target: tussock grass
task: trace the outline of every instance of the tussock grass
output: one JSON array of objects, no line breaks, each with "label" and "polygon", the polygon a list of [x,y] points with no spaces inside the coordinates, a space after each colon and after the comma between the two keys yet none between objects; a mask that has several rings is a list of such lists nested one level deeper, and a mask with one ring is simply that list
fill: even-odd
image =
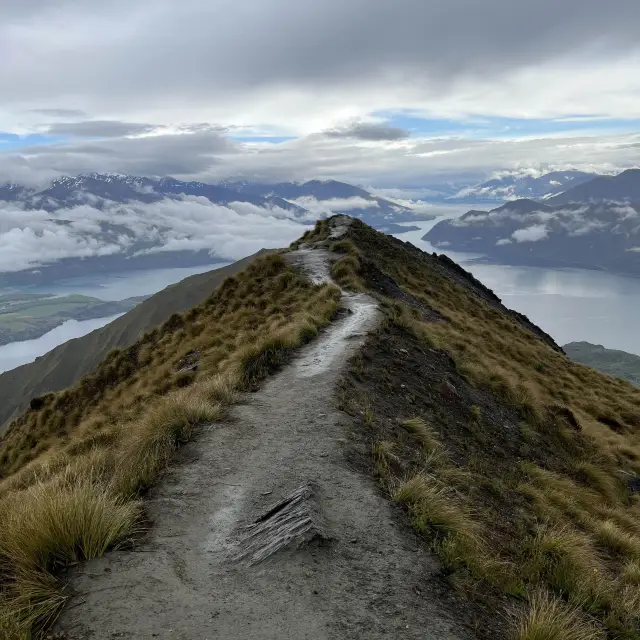
[{"label": "tussock grass", "polygon": [[191,438],[193,428],[198,425],[219,420],[223,414],[222,405],[209,403],[199,394],[188,392],[175,392],[165,398],[158,404],[150,407],[141,419],[135,423],[123,442],[122,451],[112,484],[119,495],[131,496],[148,487],[153,483],[160,472],[167,467],[176,449]]},{"label": "tussock grass", "polygon": [[622,581],[628,584],[633,585],[640,586],[640,560],[638,559],[628,560],[624,566],[622,571],[621,576]]},{"label": "tussock grass", "polygon": [[411,418],[401,422],[402,426],[419,439],[427,452],[435,451],[441,444],[435,430],[425,422],[425,420],[419,417]]},{"label": "tussock grass", "polygon": [[[251,387],[289,360],[292,350],[314,337],[320,328],[330,322],[338,307],[341,290],[331,285],[314,286],[287,265],[280,255],[271,255],[255,261],[242,272],[226,280],[208,300],[184,314],[176,314],[127,349],[112,351],[97,370],[69,389],[37,399],[29,410],[11,425],[0,447],[0,511],[4,517],[0,529],[0,637],[26,638],[48,628],[66,599],[57,577],[58,571],[71,563],[99,556],[135,533],[140,526],[141,508],[139,497],[170,464],[176,448],[191,438],[198,427],[221,420],[240,391]],[[329,233],[325,223],[318,225],[312,237]]]},{"label": "tussock grass", "polygon": [[[498,611],[504,609],[505,595],[531,598],[532,606],[520,638],[638,638],[638,559],[640,555],[640,498],[626,486],[640,475],[640,390],[569,360],[544,334],[521,315],[507,311],[487,288],[446,258],[430,256],[404,244],[376,233],[355,220],[346,233],[346,255],[354,258],[343,275],[379,297],[381,272],[394,281],[401,293],[389,287],[389,298],[381,297],[391,337],[406,335],[406,341],[432,353],[446,354],[443,376],[454,380],[455,392],[449,394],[407,383],[408,403],[399,397],[399,411],[417,411],[435,431],[430,436],[439,443],[435,464],[430,464],[400,437],[392,438],[382,420],[404,419],[402,415],[383,415],[375,437],[395,442],[397,462],[389,466],[386,482],[398,486],[396,497],[406,504],[414,526],[422,532],[452,573],[452,582],[469,583],[469,575],[479,583],[474,592],[482,593]],[[392,374],[378,373],[375,382],[380,393],[393,386]],[[373,403],[375,411],[392,411],[388,403]],[[372,383],[362,376],[354,386]],[[445,358],[432,357],[428,363],[442,362]],[[473,535],[461,535],[468,525]],[[388,357],[380,346],[380,357]]]},{"label": "tussock grass", "polygon": [[468,511],[458,498],[453,494],[451,490],[441,484],[434,478],[424,473],[420,473],[398,484],[392,494],[394,500],[407,505],[411,514],[413,526],[417,531],[422,533],[432,530],[441,538],[452,536],[467,538],[476,536],[477,526],[470,516]]},{"label": "tussock grass", "polygon": [[578,608],[569,606],[558,598],[543,591],[537,591],[530,597],[528,609],[522,614],[516,625],[513,635],[513,640],[605,640],[606,634],[583,617]]},{"label": "tussock grass", "polygon": [[640,557],[640,539],[637,537],[623,530],[614,522],[610,520],[600,521],[594,520],[593,527],[596,541],[613,552],[627,555]]},{"label": "tussock grass", "polygon": [[136,530],[140,514],[140,505],[135,501],[125,501],[91,482],[78,482],[71,484],[41,483],[6,497],[2,502],[3,514],[3,524],[0,540],[0,556],[14,566],[24,570],[36,570],[51,571],[79,560],[99,557],[109,548]]}]

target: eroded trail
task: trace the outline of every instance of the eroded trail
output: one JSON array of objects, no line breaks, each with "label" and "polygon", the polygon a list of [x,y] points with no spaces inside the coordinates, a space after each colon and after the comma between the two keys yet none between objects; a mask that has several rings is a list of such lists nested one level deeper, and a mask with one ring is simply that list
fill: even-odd
[{"label": "eroded trail", "polygon": [[[348,311],[301,351],[292,364],[267,381],[257,393],[246,394],[225,423],[210,426],[180,452],[180,459],[151,494],[147,509],[154,525],[144,545],[131,551],[119,551],[84,565],[71,577],[76,593],[56,627],[70,638],[274,639],[341,639],[416,638],[446,640],[470,637],[421,593],[421,587],[438,566],[395,519],[389,504],[378,493],[372,480],[351,468],[345,460],[348,432],[347,417],[334,408],[335,384],[345,364],[380,319],[375,301],[365,295],[344,294],[343,302]],[[329,280],[329,254],[320,248],[286,254],[315,281]]]}]

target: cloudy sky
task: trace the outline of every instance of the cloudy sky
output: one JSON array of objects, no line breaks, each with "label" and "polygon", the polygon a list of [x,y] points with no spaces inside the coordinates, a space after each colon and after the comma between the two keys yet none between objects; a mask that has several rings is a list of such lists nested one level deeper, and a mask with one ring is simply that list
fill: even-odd
[{"label": "cloudy sky", "polygon": [[427,188],[443,181],[475,179],[501,169],[584,168],[608,171],[640,164],[640,3],[636,0],[537,0],[533,2],[506,0],[324,0],[320,2],[293,0],[55,0],[0,0],[0,179],[34,183],[65,173],[104,171],[203,179],[254,178],[269,180],[336,178],[382,188]]}]

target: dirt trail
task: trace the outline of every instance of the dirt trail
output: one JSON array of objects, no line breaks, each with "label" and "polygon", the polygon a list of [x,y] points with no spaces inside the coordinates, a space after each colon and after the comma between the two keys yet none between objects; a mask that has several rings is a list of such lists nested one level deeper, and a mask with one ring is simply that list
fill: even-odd
[{"label": "dirt trail", "polygon": [[[344,306],[351,310],[323,332],[292,363],[232,409],[229,421],[205,428],[196,440],[182,448],[178,462],[150,494],[148,510],[154,525],[143,545],[131,551],[118,551],[86,564],[69,577],[77,594],[62,614],[56,629],[70,638],[131,638],[252,640],[413,638],[447,640],[470,639],[424,592],[429,578],[438,568],[436,562],[397,521],[390,504],[378,493],[372,480],[351,468],[345,461],[348,433],[347,417],[334,408],[335,385],[344,365],[379,319],[375,301],[367,296],[344,293]],[[315,281],[329,280],[329,254],[323,249],[303,249],[286,255]]]}]

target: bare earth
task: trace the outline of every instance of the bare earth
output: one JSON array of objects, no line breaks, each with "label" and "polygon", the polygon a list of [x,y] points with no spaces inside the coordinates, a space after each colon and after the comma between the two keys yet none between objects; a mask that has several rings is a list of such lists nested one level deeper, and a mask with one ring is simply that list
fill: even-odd
[{"label": "bare earth", "polygon": [[[114,552],[84,565],[69,577],[76,592],[55,628],[71,639],[146,638],[249,640],[410,638],[454,640],[471,638],[423,588],[438,567],[436,560],[418,544],[409,529],[399,523],[390,504],[379,494],[372,479],[351,468],[345,460],[348,438],[349,418],[334,408],[335,386],[344,366],[379,320],[375,301],[367,296],[344,293],[343,304],[349,311],[306,346],[292,364],[268,380],[258,392],[245,395],[225,423],[212,425],[181,450],[180,458],[149,496],[148,510],[153,526],[144,542],[133,550]],[[327,281],[329,255],[323,250],[305,249],[287,255],[315,281]]]}]

